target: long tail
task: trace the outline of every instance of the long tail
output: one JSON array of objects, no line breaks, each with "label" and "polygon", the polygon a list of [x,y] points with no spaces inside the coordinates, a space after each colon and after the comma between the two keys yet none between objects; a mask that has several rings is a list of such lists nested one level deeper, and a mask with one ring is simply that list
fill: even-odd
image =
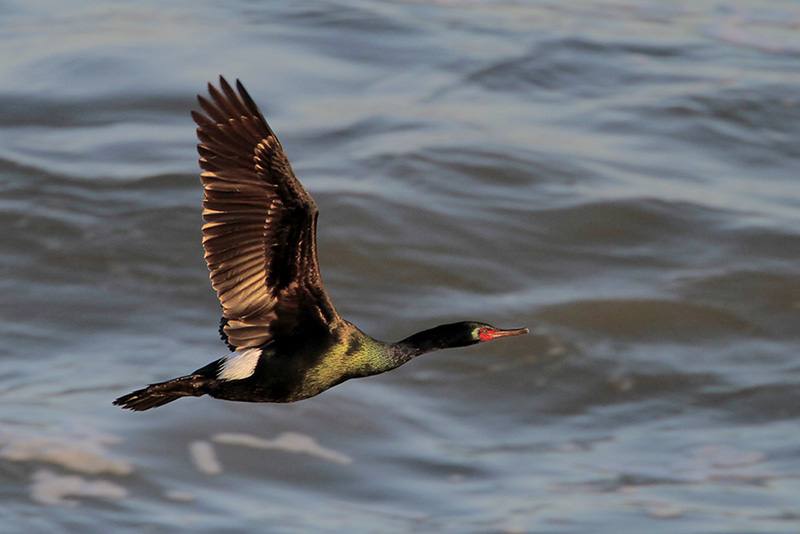
[{"label": "long tail", "polygon": [[197,373],[167,381],[150,385],[144,388],[118,398],[112,404],[135,411],[142,411],[161,406],[185,396],[201,396],[206,393],[205,386],[209,379]]}]

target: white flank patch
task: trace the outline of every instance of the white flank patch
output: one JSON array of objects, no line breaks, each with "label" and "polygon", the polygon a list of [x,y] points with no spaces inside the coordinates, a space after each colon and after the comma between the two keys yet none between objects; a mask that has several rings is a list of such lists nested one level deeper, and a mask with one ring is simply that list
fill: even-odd
[{"label": "white flank patch", "polygon": [[262,352],[260,348],[251,348],[242,352],[238,352],[225,357],[221,364],[221,367],[218,373],[218,379],[223,380],[235,380],[244,379],[250,377],[254,372]]}]

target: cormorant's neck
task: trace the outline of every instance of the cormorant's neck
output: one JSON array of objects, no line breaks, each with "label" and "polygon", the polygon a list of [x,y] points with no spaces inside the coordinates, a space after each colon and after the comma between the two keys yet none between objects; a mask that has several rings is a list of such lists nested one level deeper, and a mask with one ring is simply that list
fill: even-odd
[{"label": "cormorant's neck", "polygon": [[[416,333],[396,343],[388,343],[377,340],[367,335],[351,324],[347,322],[346,335],[339,344],[341,354],[342,364],[352,369],[351,377],[378,374],[395,368],[422,354],[446,348],[467,346],[478,342],[471,335],[466,323],[457,323],[442,325]],[[336,366],[328,362],[327,367]]]},{"label": "cormorant's neck", "polygon": [[473,343],[463,339],[463,336],[458,336],[454,330],[454,325],[447,324],[439,326],[416,333],[394,344],[395,349],[402,360],[404,362],[422,354],[442,349],[469,345]]}]

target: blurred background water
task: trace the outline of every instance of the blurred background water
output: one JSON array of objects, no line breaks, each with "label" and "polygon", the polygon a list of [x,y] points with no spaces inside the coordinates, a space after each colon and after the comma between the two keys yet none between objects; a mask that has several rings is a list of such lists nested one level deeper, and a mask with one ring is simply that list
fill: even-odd
[{"label": "blurred background water", "polygon": [[[15,1],[0,2],[0,492],[2,532],[95,533],[161,532],[552,533],[799,532],[800,504],[800,5],[791,1],[366,1]],[[193,370],[226,353],[216,334],[219,310],[202,257],[199,182],[191,111],[195,95],[220,74],[243,80],[280,138],[296,172],[321,207],[319,251],[327,287],[341,314],[375,337],[392,341],[434,324],[467,318],[534,330],[529,336],[426,356],[384,376],[349,382],[313,399],[290,405],[252,405],[191,398],[145,414],[124,412],[109,403],[130,390]]]}]

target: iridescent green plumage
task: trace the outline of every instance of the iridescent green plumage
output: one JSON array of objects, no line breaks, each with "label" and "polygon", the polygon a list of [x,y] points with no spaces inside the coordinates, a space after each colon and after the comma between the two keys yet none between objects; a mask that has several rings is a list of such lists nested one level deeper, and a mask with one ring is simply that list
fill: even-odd
[{"label": "iridescent green plumage", "polygon": [[133,410],[144,410],[160,406],[183,396],[199,396],[207,394],[220,399],[254,402],[292,402],[316,395],[348,379],[373,375],[390,370],[421,354],[443,348],[464,346],[501,337],[526,333],[528,329],[500,330],[482,323],[465,322],[443,325],[413,335],[395,344],[376,341],[339,316],[329,298],[321,278],[316,251],[316,227],[318,212],[314,201],[295,176],[282,147],[244,87],[237,81],[238,93],[221,77],[219,90],[209,84],[210,101],[200,95],[198,99],[205,115],[192,112],[198,128],[201,179],[204,188],[203,241],[210,277],[223,309],[221,335],[234,353],[213,362],[191,374],[144,388],[117,399],[114,403]]}]

